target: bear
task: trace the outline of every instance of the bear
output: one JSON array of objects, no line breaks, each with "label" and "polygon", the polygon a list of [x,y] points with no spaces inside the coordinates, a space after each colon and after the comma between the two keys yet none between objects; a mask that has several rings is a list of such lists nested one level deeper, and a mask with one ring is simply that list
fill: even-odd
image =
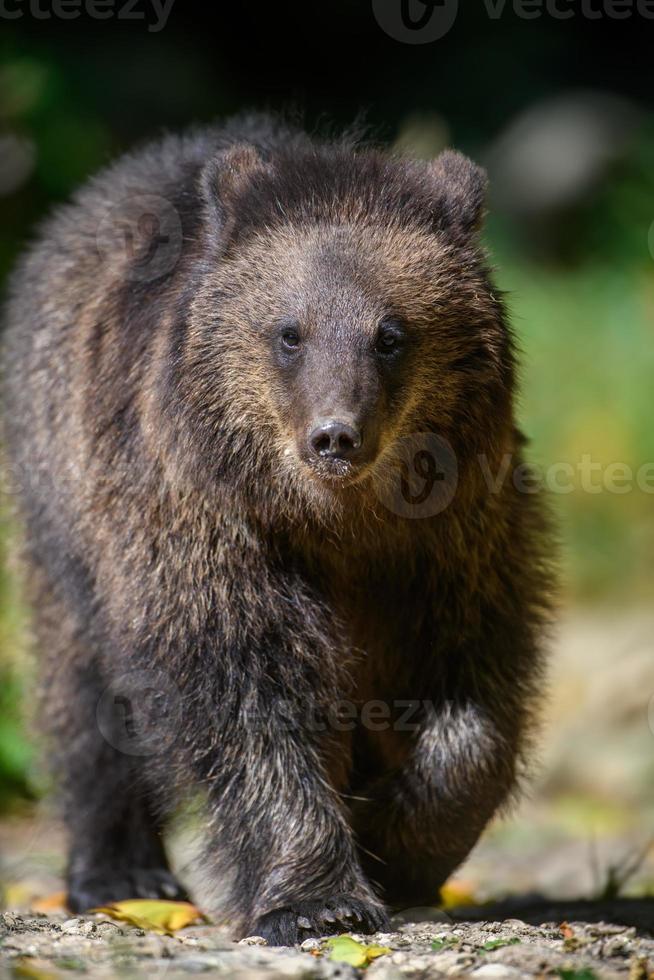
[{"label": "bear", "polygon": [[163,834],[177,807],[191,797],[203,806],[204,868],[217,907],[237,938],[254,934],[281,946],[350,929],[369,934],[386,928],[392,910],[435,904],[442,885],[468,854],[493,815],[513,800],[527,771],[544,687],[546,637],[555,588],[551,522],[536,479],[524,486],[523,438],[514,419],[517,354],[502,297],[493,283],[481,237],[487,182],[483,169],[452,149],[425,163],[399,155],[354,132],[318,136],[277,117],[255,114],[161,138],[108,166],[47,220],[10,279],[2,357],[4,448],[12,475],[41,676],[40,711],[69,837],[67,900],[73,913],[134,897],[183,898],[187,893],[168,865]]}]

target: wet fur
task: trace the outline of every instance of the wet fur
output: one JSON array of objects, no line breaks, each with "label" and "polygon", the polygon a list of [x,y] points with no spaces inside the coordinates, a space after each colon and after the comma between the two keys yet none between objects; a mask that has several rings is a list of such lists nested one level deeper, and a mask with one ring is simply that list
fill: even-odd
[{"label": "wet fur", "polygon": [[[28,583],[43,662],[44,719],[62,786],[70,838],[69,899],[74,910],[138,894],[176,894],[160,838],[167,814],[192,785],[206,793],[206,865],[219,893],[231,884],[222,907],[237,936],[258,933],[277,943],[347,928],[372,931],[383,926],[388,907],[432,904],[443,881],[468,854],[487,822],[512,793],[524,765],[543,682],[541,635],[549,614],[551,538],[540,495],[518,493],[509,478],[490,494],[479,459],[495,474],[507,452],[518,466],[522,444],[513,422],[514,360],[512,337],[477,240],[485,187],[482,173],[462,157],[448,153],[428,167],[350,140],[320,142],[267,118],[253,117],[226,126],[169,138],[124,158],[88,184],[46,224],[13,277],[4,354],[5,429],[9,460],[20,479]],[[319,338],[339,329],[343,343],[356,344],[387,305],[402,312],[419,352],[383,396],[379,459],[360,479],[332,487],[307,469],[292,450],[302,425],[283,380],[271,365],[265,325],[288,311],[290,281],[295,306]],[[179,713],[162,752],[136,758],[113,749],[97,728],[97,704],[108,683],[136,669],[165,671],[179,692]],[[152,281],[135,282],[126,275],[127,254],[99,255],[95,236],[108,206],[140,192],[169,199],[182,219],[183,249],[173,272]],[[451,506],[429,519],[395,517],[379,500],[393,477],[393,448],[405,433],[431,431],[448,439],[457,456],[460,480]],[[418,730],[410,733],[318,724],[338,701],[419,699]],[[298,406],[312,396],[309,382],[298,393]]]}]

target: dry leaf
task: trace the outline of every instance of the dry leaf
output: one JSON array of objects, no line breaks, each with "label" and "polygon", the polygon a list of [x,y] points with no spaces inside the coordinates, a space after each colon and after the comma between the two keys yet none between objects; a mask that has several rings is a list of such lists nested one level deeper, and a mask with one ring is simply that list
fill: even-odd
[{"label": "dry leaf", "polygon": [[3,893],[4,905],[8,908],[13,908],[17,909],[30,907],[32,901],[35,893],[35,889],[32,882],[9,882],[4,886]]},{"label": "dry leaf", "polygon": [[474,887],[472,883],[463,881],[450,881],[440,889],[440,898],[439,907],[446,909],[465,906],[475,906],[477,903],[474,893]]},{"label": "dry leaf", "polygon": [[91,909],[95,913],[102,913],[118,921],[122,921],[145,930],[167,935],[200,921],[206,921],[202,912],[190,902],[177,902],[164,900],[134,899],[112,903],[108,906]]},{"label": "dry leaf", "polygon": [[34,912],[48,913],[53,911],[66,910],[67,906],[67,892],[61,891],[33,901],[30,907]]},{"label": "dry leaf", "polygon": [[47,969],[47,965],[41,961],[26,957],[20,957],[13,961],[11,972],[12,976],[21,980],[57,980],[57,974]]}]

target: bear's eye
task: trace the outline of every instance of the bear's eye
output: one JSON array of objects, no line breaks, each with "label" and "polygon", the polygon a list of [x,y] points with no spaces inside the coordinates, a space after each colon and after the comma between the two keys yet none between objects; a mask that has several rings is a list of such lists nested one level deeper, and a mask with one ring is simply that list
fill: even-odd
[{"label": "bear's eye", "polygon": [[375,348],[378,353],[385,354],[392,354],[396,352],[401,345],[403,338],[403,331],[401,326],[398,321],[393,321],[382,324],[379,328],[375,344]]},{"label": "bear's eye", "polygon": [[290,350],[294,350],[298,348],[300,344],[300,339],[298,331],[292,328],[285,328],[281,335],[282,344],[285,348]]}]

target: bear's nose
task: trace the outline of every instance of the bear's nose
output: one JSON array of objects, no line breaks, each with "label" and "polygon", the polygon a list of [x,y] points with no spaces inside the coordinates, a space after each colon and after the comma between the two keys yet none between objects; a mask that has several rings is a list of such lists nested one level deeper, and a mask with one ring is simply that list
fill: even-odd
[{"label": "bear's nose", "polygon": [[309,439],[310,448],[313,454],[322,458],[350,460],[356,455],[362,444],[362,434],[350,424],[339,420],[329,419],[316,426],[310,434]]}]

